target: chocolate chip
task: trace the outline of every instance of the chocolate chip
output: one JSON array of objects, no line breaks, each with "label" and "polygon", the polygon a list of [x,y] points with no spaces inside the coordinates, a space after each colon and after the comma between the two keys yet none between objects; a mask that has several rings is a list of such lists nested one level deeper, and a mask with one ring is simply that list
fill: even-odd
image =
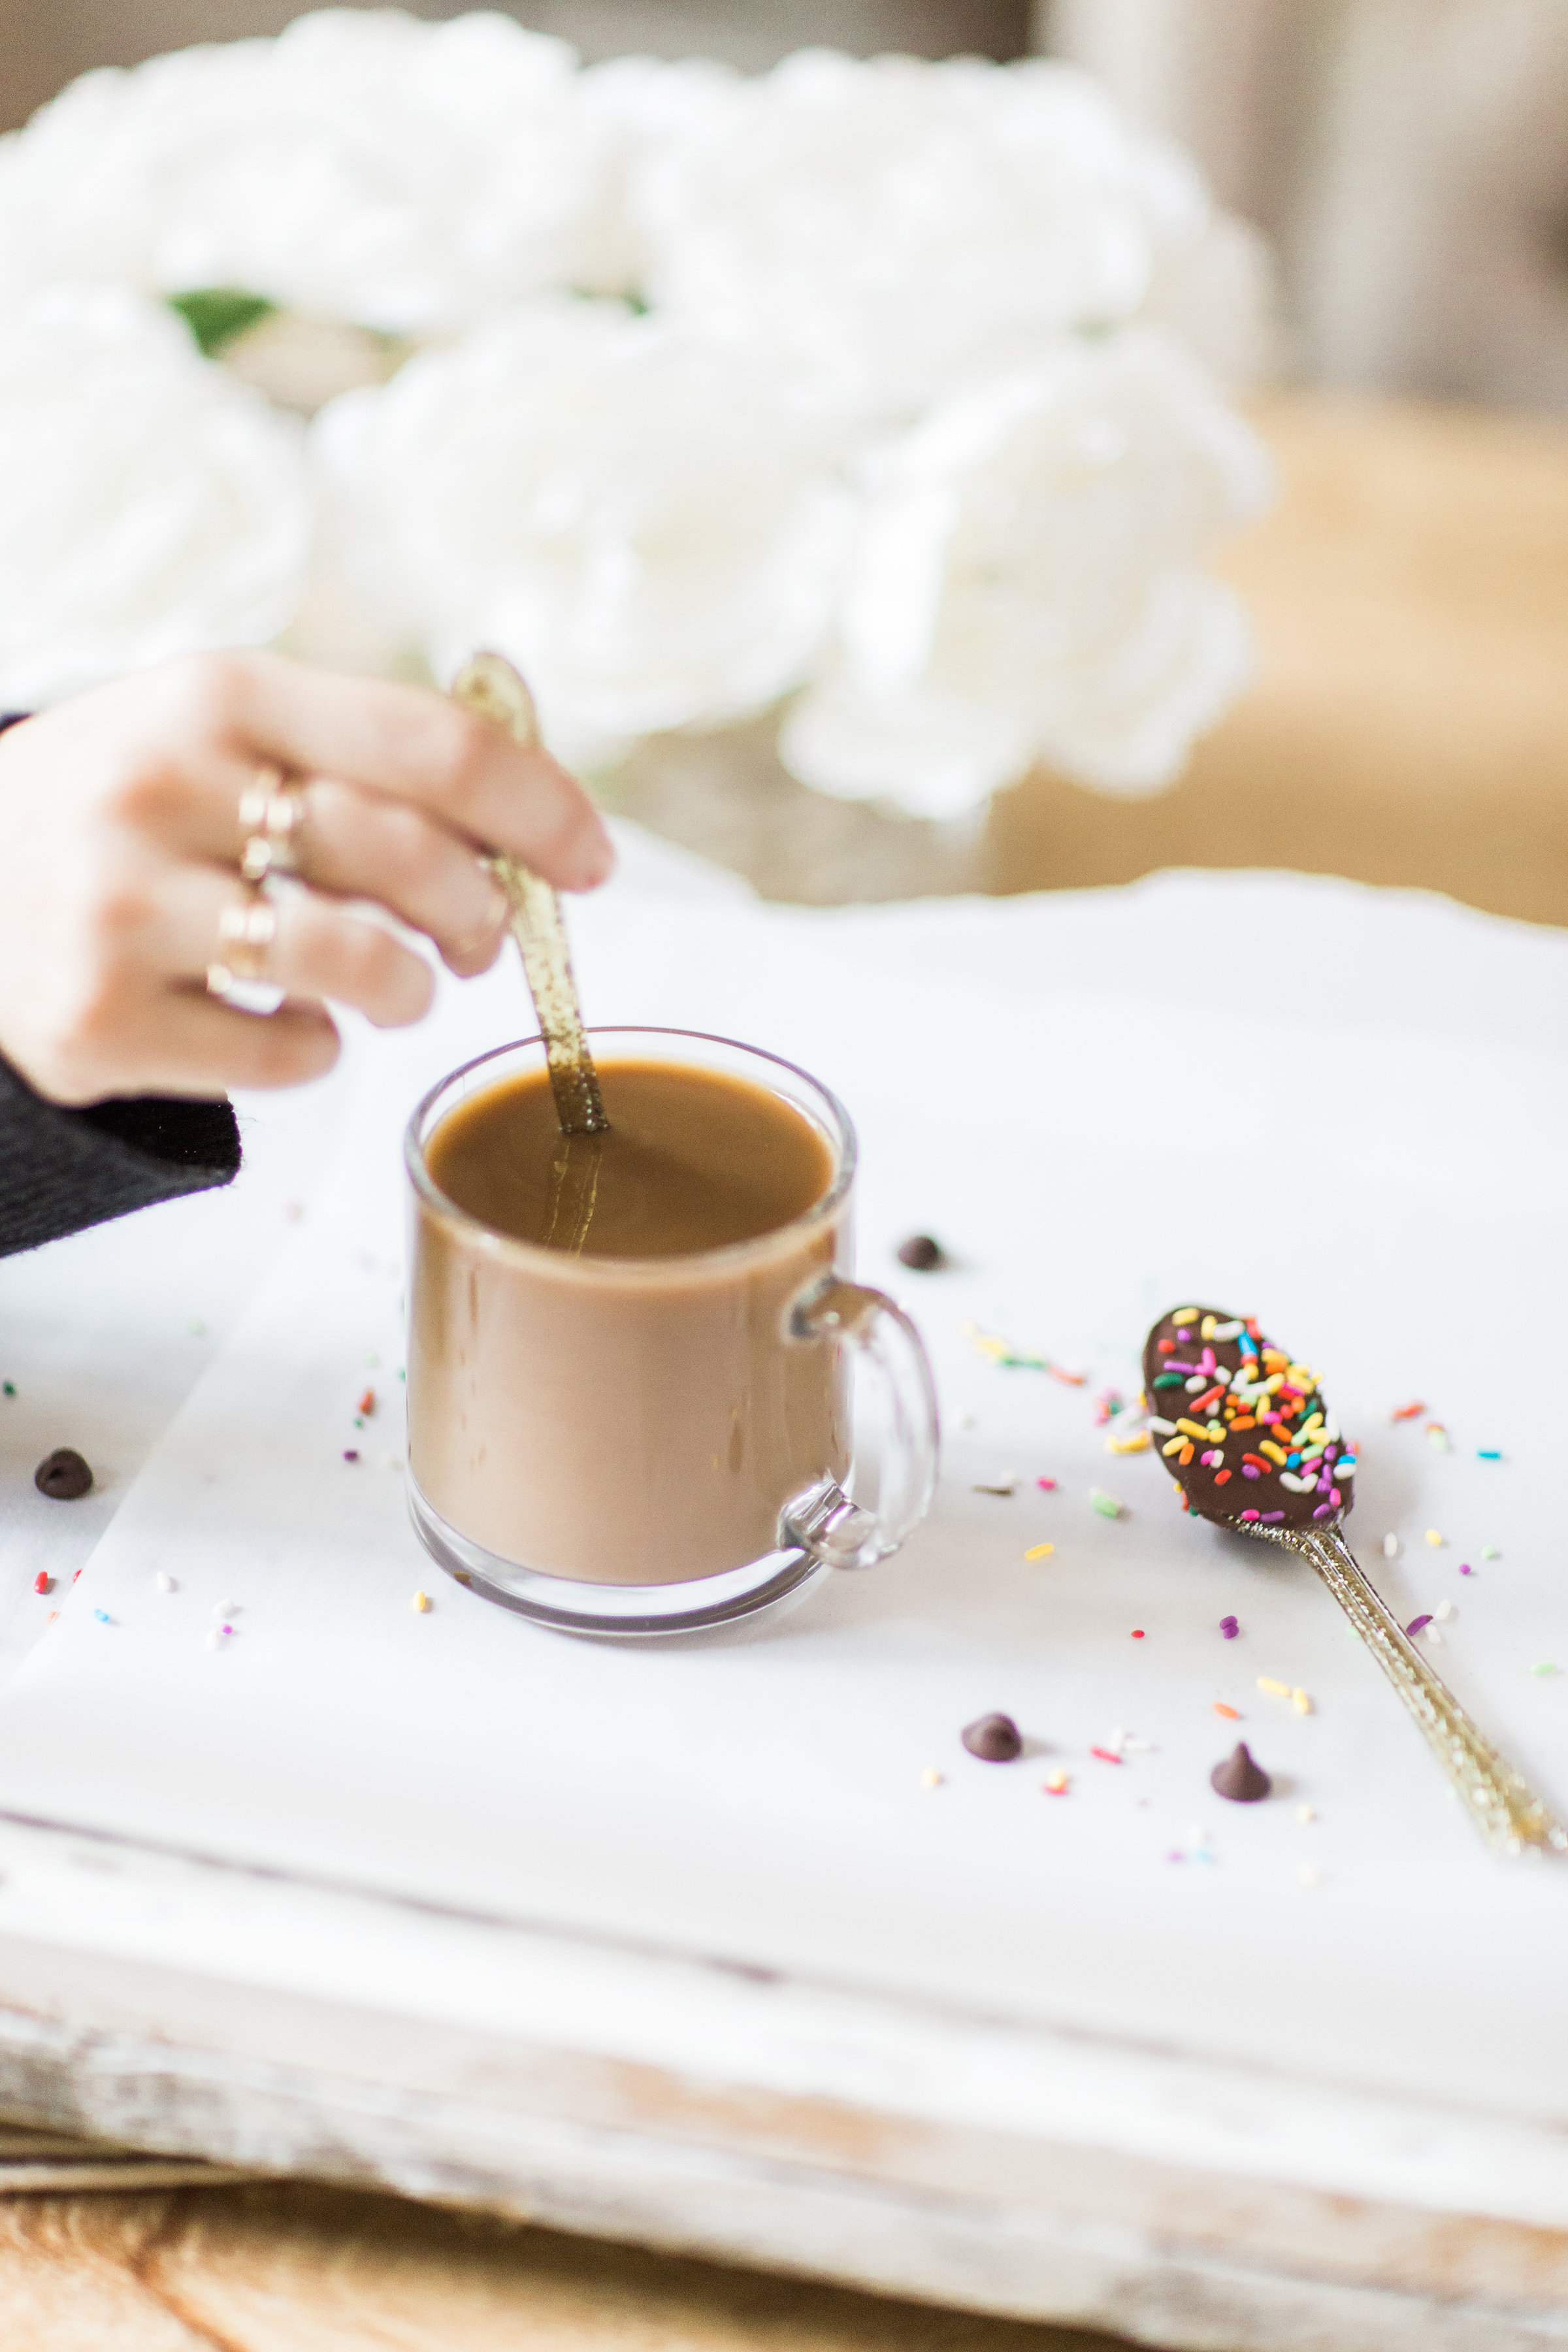
[{"label": "chocolate chip", "polygon": [[80,1454],[70,1448],[58,1448],[39,1464],[35,1473],[35,1484],[39,1492],[54,1499],[69,1500],[82,1497],[91,1489],[94,1482],[91,1469]]},{"label": "chocolate chip", "polygon": [[1211,1785],[1218,1795],[1243,1803],[1258,1801],[1269,1796],[1272,1785],[1269,1776],[1256,1763],[1245,1743],[1238,1743],[1230,1756],[1215,1767],[1211,1774]]},{"label": "chocolate chip", "polygon": [[899,1246],[897,1255],[900,1263],[912,1270],[924,1271],[933,1270],[944,1263],[944,1254],[939,1243],[931,1235],[922,1234],[910,1236]]},{"label": "chocolate chip", "polygon": [[963,1745],[970,1753],[984,1760],[1005,1761],[1016,1759],[1023,1750],[1023,1740],[1016,1723],[1005,1714],[991,1712],[963,1728],[961,1737]]}]

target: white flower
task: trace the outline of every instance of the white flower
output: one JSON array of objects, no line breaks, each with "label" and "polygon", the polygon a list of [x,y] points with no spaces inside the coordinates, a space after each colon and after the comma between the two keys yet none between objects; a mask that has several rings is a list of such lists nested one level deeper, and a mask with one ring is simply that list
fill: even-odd
[{"label": "white flower", "polygon": [[795,411],[770,371],[745,353],[609,305],[564,301],[533,306],[449,350],[416,356],[384,391],[351,393],[324,410],[312,429],[331,505],[336,560],[420,643],[438,677],[483,645],[510,655],[531,678],[551,742],[568,758],[600,758],[645,731],[721,721],[761,707],[801,681],[832,611],[844,535],[845,495],[823,427]]},{"label": "white flower", "polygon": [[428,25],[401,12],[342,9],[300,17],[279,38],[196,47],[155,58],[128,73],[106,69],[83,77],[0,149],[0,288],[62,278],[114,280],[158,292],[235,286],[307,311],[407,334],[447,331],[541,287],[574,282],[603,241],[606,180],[618,148],[615,131],[581,111],[575,52],[492,12]]},{"label": "white flower", "polygon": [[270,640],[289,621],[303,596],[313,523],[302,429],[201,358],[183,323],[163,308],[119,289],[56,289],[0,314],[0,705],[26,709],[186,650]]},{"label": "white flower", "polygon": [[1033,60],[1003,68],[968,58],[936,66],[894,57],[862,64],[827,51],[805,51],[684,117],[679,138],[657,142],[636,173],[632,206],[647,249],[647,290],[656,305],[788,356],[858,414],[909,417],[964,383],[1034,356],[1066,331],[1127,321],[1149,298],[1168,255],[1190,257],[1215,232],[1215,218],[1196,172],[1175,147],[1132,125],[1100,88],[1076,68]]},{"label": "white flower", "polygon": [[1262,448],[1191,362],[1146,330],[1068,347],[942,405],[886,454],[872,487],[844,599],[838,658],[787,716],[780,749],[802,781],[843,796],[885,796],[929,816],[958,814],[1041,760],[1100,788],[1136,793],[1173,780],[1194,733],[1216,716],[1248,674],[1249,634],[1236,598],[1197,568],[1222,533],[1261,509],[1271,478]]}]

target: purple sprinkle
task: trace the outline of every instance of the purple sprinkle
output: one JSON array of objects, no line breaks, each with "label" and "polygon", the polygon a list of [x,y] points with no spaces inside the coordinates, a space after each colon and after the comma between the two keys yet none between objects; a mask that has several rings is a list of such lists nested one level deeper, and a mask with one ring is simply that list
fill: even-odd
[{"label": "purple sprinkle", "polygon": [[1219,1629],[1224,1638],[1230,1640],[1237,1638],[1239,1631],[1238,1621],[1235,1615],[1227,1615],[1221,1620]]},{"label": "purple sprinkle", "polygon": [[1421,1632],[1433,1622],[1431,1613],[1427,1612],[1414,1619],[1405,1629],[1407,1636],[1413,1637]]},{"label": "purple sprinkle", "polygon": [[342,1458],[345,1462],[357,1462],[360,1457],[357,1449],[351,1448],[343,1450]]},{"label": "purple sprinkle", "polygon": [[1469,1576],[1474,1572],[1471,1565],[1460,1563],[1458,1571],[1461,1575]]},{"label": "purple sprinkle", "polygon": [[1316,1521],[1332,1515],[1332,1507],[1331,1504],[1326,1503],[1316,1507],[1312,1516]]},{"label": "purple sprinkle", "polygon": [[1263,1475],[1256,1466],[1245,1463],[1241,1465],[1243,1477],[1252,1480],[1258,1479]]},{"label": "purple sprinkle", "polygon": [[1263,1515],[1261,1524],[1276,1524],[1282,1523],[1286,1515],[1282,1510]]},{"label": "purple sprinkle", "polygon": [[1202,1368],[1196,1364],[1183,1361],[1173,1357],[1166,1360],[1165,1369],[1179,1371],[1189,1375],[1198,1373]]},{"label": "purple sprinkle", "polygon": [[1183,1863],[1185,1858],[1184,1853],[1179,1851],[1170,1851],[1165,1857],[1168,1863]]}]

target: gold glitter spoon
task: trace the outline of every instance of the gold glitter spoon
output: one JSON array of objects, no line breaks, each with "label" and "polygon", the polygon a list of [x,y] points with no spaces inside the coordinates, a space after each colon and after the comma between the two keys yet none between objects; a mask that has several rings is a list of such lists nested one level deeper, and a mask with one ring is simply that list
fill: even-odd
[{"label": "gold glitter spoon", "polygon": [[[545,1045],[549,1074],[561,1128],[568,1137],[605,1134],[609,1128],[578,1002],[562,912],[555,889],[518,860],[498,855],[490,862],[511,907],[511,921]],[[521,746],[533,749],[541,740],[536,709],[526,683],[509,661],[493,652],[479,652],[461,668],[450,689],[453,699],[503,728]]]},{"label": "gold glitter spoon", "polygon": [[1282,1546],[1308,1563],[1335,1599],[1405,1703],[1489,1846],[1512,1857],[1529,1851],[1568,1853],[1568,1832],[1481,1733],[1371,1583],[1343,1538],[1342,1521],[1351,1506],[1356,1465],[1312,1374],[1263,1338],[1255,1322],[1194,1306],[1174,1310],[1153,1326],[1145,1346],[1144,1374],[1153,1440],[1194,1514],[1243,1534]]}]

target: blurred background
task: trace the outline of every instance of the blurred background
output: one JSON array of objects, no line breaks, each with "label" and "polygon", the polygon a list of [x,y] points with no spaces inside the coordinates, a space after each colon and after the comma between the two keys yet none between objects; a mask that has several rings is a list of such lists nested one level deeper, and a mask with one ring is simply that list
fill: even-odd
[{"label": "blurred background", "polygon": [[[1219,200],[1263,229],[1277,257],[1283,318],[1280,382],[1256,407],[1282,467],[1283,501],[1226,562],[1254,612],[1263,656],[1258,685],[1201,744],[1178,786],[1147,802],[1114,802],[1044,774],[998,796],[978,835],[816,800],[784,777],[763,745],[651,744],[619,787],[626,809],[734,866],[776,895],[819,899],[1121,881],[1162,864],[1283,865],[1441,888],[1488,908],[1553,922],[1568,919],[1568,429],[1558,420],[1568,406],[1568,8],[1563,0],[525,0],[509,13],[599,58],[626,51],[725,58],[750,70],[817,40],[858,52],[1055,54],[1086,64],[1138,115],[1175,133],[1197,156]],[[199,40],[278,31],[298,11],[279,0],[0,0],[0,125],[13,127],[76,73]],[[460,13],[426,0],[426,17]]]}]

